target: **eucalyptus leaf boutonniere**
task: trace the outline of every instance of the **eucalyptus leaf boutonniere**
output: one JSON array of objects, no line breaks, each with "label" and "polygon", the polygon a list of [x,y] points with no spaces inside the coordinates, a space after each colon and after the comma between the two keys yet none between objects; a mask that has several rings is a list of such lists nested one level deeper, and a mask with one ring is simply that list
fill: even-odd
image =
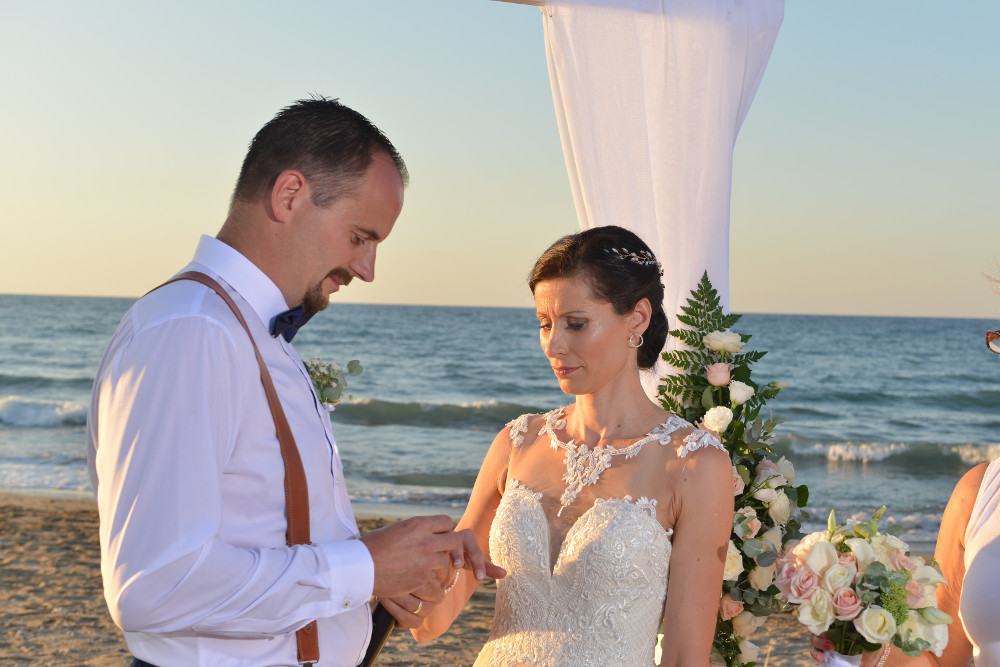
[{"label": "eucalyptus leaf boutonniere", "polygon": [[[347,377],[356,377],[362,374],[363,368],[359,360],[351,360],[347,365],[346,372],[333,362],[325,362],[318,356],[303,362],[309,374],[318,397],[327,409],[332,412],[336,404],[343,399],[348,384]],[[348,394],[348,398],[354,397]]]}]

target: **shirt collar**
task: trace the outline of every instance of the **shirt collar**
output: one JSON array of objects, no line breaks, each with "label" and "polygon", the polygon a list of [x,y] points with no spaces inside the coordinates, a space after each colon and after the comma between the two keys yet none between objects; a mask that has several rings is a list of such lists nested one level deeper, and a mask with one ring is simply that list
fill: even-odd
[{"label": "shirt collar", "polygon": [[224,280],[251,306],[265,326],[269,326],[273,318],[288,308],[282,293],[275,283],[253,263],[238,251],[225,243],[207,235],[202,235],[194,255],[193,262],[204,266]]}]

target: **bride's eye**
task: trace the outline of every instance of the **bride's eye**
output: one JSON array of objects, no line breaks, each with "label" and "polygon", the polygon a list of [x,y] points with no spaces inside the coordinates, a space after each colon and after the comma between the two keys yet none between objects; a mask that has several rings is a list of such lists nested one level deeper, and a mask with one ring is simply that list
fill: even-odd
[{"label": "bride's eye", "polygon": [[539,324],[539,328],[544,331],[547,331],[551,329],[551,323],[543,320]]},{"label": "bride's eye", "polygon": [[567,322],[567,327],[571,330],[575,331],[579,331],[583,329],[586,324],[586,320],[571,320]]}]

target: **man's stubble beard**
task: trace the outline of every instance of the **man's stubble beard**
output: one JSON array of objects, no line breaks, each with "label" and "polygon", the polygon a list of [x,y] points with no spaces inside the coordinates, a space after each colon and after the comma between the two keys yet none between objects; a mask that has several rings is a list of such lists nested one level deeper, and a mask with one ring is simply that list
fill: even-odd
[{"label": "man's stubble beard", "polygon": [[[319,283],[308,289],[304,296],[302,305],[304,313],[310,315],[317,313],[327,308],[329,304],[329,297],[323,295],[322,280]],[[327,277],[333,277],[340,283],[342,287],[350,283],[353,277],[346,269],[341,268],[337,268],[329,273]]]}]

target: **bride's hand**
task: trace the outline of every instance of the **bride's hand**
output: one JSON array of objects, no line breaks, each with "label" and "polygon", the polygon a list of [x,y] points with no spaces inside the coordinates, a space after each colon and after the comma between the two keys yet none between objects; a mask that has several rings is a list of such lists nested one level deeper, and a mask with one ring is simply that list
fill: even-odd
[{"label": "bride's hand", "polygon": [[834,643],[829,639],[828,634],[825,632],[820,635],[810,634],[810,642],[812,646],[810,653],[811,657],[818,662],[822,663],[824,660],[824,653],[835,649]]},{"label": "bride's hand", "polygon": [[[824,653],[834,651],[835,649],[834,643],[830,640],[828,634],[824,632],[820,635],[816,635],[810,634],[810,642],[812,645],[810,652],[811,657],[821,664],[825,658]],[[892,650],[883,647],[883,649],[875,652],[866,652],[862,654],[862,658],[860,663],[860,667],[875,667],[879,664],[879,660],[882,656],[884,650]]]},{"label": "bride's hand", "polygon": [[[454,533],[462,539],[461,549],[454,551],[451,555],[453,568],[457,570],[464,568],[471,570],[477,581],[486,577],[501,579],[506,576],[506,570],[494,564],[484,555],[480,549],[474,532],[469,529],[464,529]],[[445,587],[450,578],[446,576]]]}]

